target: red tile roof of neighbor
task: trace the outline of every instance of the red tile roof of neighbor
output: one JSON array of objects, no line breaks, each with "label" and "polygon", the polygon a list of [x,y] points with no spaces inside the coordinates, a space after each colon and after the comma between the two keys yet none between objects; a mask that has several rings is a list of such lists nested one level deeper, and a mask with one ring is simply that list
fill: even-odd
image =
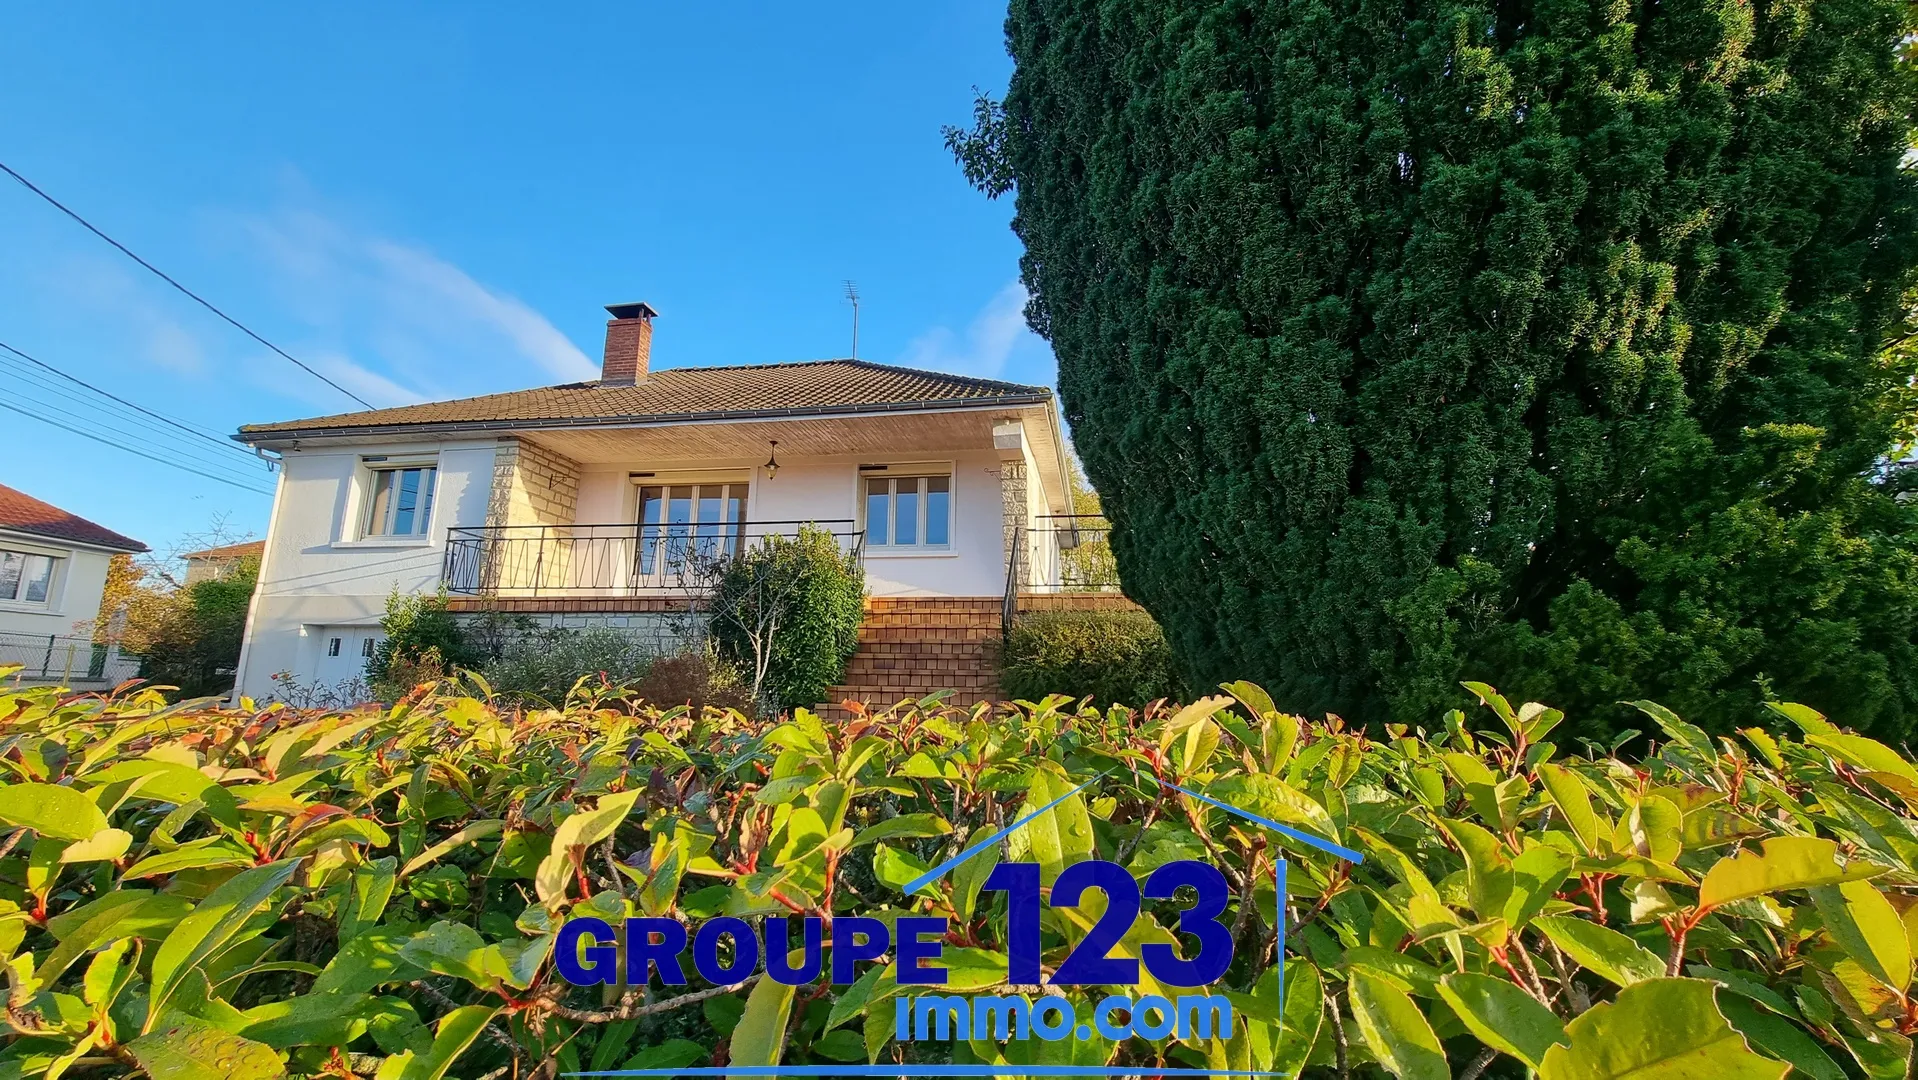
[{"label": "red tile roof of neighbor", "polygon": [[188,560],[206,560],[237,559],[262,556],[264,552],[264,539],[247,541],[185,553],[179,557]]},{"label": "red tile roof of neighbor", "polygon": [[900,411],[1049,402],[1049,388],[842,359],[761,365],[654,370],[638,384],[576,383],[476,397],[242,427],[238,438],[249,443],[306,434],[340,434],[352,431],[454,425],[499,428],[682,422],[700,420]]},{"label": "red tile roof of neighbor", "polygon": [[0,484],[0,529],[128,552],[144,552],[149,549],[144,544],[7,486]]}]

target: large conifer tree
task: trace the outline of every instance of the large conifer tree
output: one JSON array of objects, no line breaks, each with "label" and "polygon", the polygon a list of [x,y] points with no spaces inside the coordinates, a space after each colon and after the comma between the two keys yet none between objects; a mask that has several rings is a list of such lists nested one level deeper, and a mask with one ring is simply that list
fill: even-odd
[{"label": "large conifer tree", "polygon": [[1006,30],[1016,70],[1002,107],[983,101],[975,130],[949,136],[971,179],[993,194],[1015,188],[1031,321],[1058,353],[1062,399],[1088,473],[1104,498],[1127,590],[1160,620],[1194,675],[1262,680],[1291,708],[1429,723],[1467,677],[1608,721],[1621,698],[1652,696],[1717,727],[1755,723],[1765,694],[1818,703],[1844,722],[1896,735],[1918,720],[1918,545],[1886,462],[1908,429],[1909,354],[1883,345],[1901,324],[1918,243],[1912,179],[1902,166],[1911,120],[1905,4],[1889,0],[1013,0]]}]

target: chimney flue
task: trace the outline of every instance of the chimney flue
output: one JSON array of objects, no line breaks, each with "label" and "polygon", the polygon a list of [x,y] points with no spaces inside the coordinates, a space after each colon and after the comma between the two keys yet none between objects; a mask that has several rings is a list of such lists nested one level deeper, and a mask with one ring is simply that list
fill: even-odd
[{"label": "chimney flue", "polygon": [[651,306],[643,302],[607,305],[606,310],[614,317],[607,322],[601,381],[602,385],[632,385],[647,378],[650,363],[651,321],[658,314]]}]

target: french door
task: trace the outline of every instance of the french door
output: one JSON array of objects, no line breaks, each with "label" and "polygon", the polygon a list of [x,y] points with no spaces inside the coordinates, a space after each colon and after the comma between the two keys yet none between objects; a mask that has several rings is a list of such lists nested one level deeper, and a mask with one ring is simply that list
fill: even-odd
[{"label": "french door", "polygon": [[737,556],[743,545],[748,486],[744,481],[644,486],[639,491],[639,527],[638,573],[642,578],[682,572],[689,562],[705,563]]}]

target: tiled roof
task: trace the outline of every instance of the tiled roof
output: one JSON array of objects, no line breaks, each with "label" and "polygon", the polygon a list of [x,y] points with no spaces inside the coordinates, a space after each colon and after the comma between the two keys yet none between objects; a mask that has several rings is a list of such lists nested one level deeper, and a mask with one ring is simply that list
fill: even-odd
[{"label": "tiled roof", "polygon": [[179,557],[185,560],[212,560],[237,559],[263,556],[265,545],[264,540],[251,540],[238,543],[185,553]]},{"label": "tiled roof", "polygon": [[0,485],[0,529],[128,552],[144,552],[149,549],[142,543],[75,515],[12,488]]},{"label": "tiled roof", "polygon": [[827,360],[766,365],[655,370],[637,385],[578,383],[431,403],[242,427],[239,438],[251,442],[299,434],[337,434],[359,430],[452,425],[504,428],[640,423],[948,408],[996,404],[1037,404],[1051,399],[1048,388],[848,360]]}]

